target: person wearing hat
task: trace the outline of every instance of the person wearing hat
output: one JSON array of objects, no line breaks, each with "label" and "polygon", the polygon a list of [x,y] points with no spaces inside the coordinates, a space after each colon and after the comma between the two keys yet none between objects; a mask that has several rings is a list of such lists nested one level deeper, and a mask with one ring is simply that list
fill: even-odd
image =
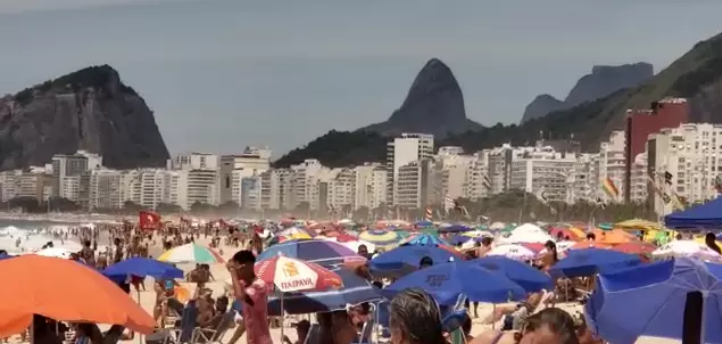
[{"label": "person wearing hat", "polygon": [[297,336],[297,342],[292,342],[288,337],[284,335],[283,340],[283,344],[301,344],[305,342],[310,328],[310,322],[307,320],[302,320],[291,325],[296,328]]}]

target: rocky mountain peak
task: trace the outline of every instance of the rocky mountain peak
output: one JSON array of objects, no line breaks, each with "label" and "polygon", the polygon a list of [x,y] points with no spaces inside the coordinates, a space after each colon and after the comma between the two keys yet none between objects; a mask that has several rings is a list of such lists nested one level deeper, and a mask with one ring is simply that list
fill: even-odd
[{"label": "rocky mountain peak", "polygon": [[411,132],[428,133],[441,138],[445,137],[449,134],[481,129],[481,125],[467,119],[465,109],[462,91],[450,68],[443,62],[436,58],[431,58],[424,66],[416,76],[401,107],[393,113],[387,121],[371,125],[361,129],[368,131],[377,132],[383,135],[394,135],[404,132]]},{"label": "rocky mountain peak", "polygon": [[596,65],[592,67],[591,73],[585,75],[580,78],[563,101],[557,99],[547,94],[537,96],[526,108],[522,118],[521,123],[534,119],[543,117],[552,112],[567,109],[591,101],[603,98],[619,90],[637,86],[648,80],[654,75],[653,66],[645,62],[614,66],[604,65]]},{"label": "rocky mountain peak", "polygon": [[21,168],[48,163],[54,154],[71,154],[80,149],[103,155],[106,166],[116,168],[132,168],[148,166],[163,166],[169,154],[158,128],[152,111],[148,107],[144,99],[131,88],[123,83],[118,72],[107,65],[86,68],[28,88],[12,96],[0,99],[0,170]]}]

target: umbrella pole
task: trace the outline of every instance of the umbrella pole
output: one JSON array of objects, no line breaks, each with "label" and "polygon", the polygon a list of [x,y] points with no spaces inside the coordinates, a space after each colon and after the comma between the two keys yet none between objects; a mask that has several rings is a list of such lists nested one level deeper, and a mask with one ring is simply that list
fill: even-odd
[{"label": "umbrella pole", "polygon": [[493,319],[491,326],[493,331],[494,329],[495,331],[496,319],[495,321],[496,309],[496,303],[492,304],[492,321]]},{"label": "umbrella pole", "polygon": [[284,294],[282,291],[281,296],[280,304],[281,310],[281,326],[280,330],[281,334],[281,343],[283,343],[284,333],[284,312],[285,314],[284,307]]}]

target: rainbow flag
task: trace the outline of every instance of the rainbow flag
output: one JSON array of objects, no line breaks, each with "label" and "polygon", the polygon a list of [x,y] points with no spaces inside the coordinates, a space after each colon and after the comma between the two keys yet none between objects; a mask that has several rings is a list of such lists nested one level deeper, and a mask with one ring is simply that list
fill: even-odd
[{"label": "rainbow flag", "polygon": [[613,181],[608,177],[607,177],[603,180],[602,184],[602,188],[605,193],[612,199],[616,200],[619,196],[619,192]]}]

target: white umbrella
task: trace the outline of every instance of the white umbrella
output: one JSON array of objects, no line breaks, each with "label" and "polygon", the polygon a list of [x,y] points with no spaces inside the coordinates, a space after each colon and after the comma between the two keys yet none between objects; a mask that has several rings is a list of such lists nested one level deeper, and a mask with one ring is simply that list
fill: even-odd
[{"label": "white umbrella", "polygon": [[722,257],[720,254],[701,243],[690,240],[677,240],[669,243],[652,252],[652,256],[660,258],[675,257],[690,257],[708,261],[721,261]]},{"label": "white umbrella", "polygon": [[528,248],[521,245],[509,244],[500,245],[493,248],[486,254],[494,257],[494,255],[507,257],[508,258],[518,260],[529,260],[534,259],[538,254]]},{"label": "white umbrella", "polygon": [[548,241],[555,241],[548,233],[543,232],[525,231],[512,233],[508,238],[501,239],[504,243],[545,243]]}]

